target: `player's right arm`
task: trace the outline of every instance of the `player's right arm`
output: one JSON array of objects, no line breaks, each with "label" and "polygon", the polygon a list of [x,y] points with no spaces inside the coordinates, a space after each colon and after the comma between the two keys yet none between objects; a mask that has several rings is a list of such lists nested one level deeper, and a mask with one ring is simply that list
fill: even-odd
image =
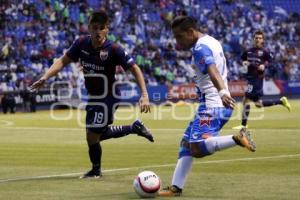
[{"label": "player's right arm", "polygon": [[194,55],[195,63],[203,74],[208,74],[214,86],[218,91],[223,104],[226,107],[232,108],[233,109],[235,105],[235,101],[231,96],[225,85],[225,84],[219,71],[216,66],[216,64],[211,50],[208,46],[204,45],[200,45],[199,47],[195,48]]},{"label": "player's right arm", "polygon": [[79,58],[80,50],[80,44],[83,38],[79,38],[75,40],[71,46],[64,55],[54,61],[54,62],[50,67],[48,71],[37,81],[33,83],[30,87],[31,92],[32,91],[35,91],[41,88],[48,79],[52,77],[57,75],[63,68],[65,66],[71,63],[72,62],[77,62]]},{"label": "player's right arm", "polygon": [[207,71],[209,75],[212,82],[217,89],[219,93],[219,94],[224,106],[233,109],[235,105],[235,101],[231,96],[229,92],[226,88],[223,80],[215,64],[212,64],[208,66]]},{"label": "player's right arm", "polygon": [[244,51],[242,55],[241,54],[242,66],[240,69],[240,72],[244,74],[248,72],[248,67],[250,64],[250,63],[247,59],[247,52],[249,51]]},{"label": "player's right arm", "polygon": [[145,83],[144,76],[138,65],[136,64],[135,63],[132,57],[127,54],[121,47],[117,46],[115,46],[115,52],[117,56],[118,60],[118,64],[122,66],[124,70],[130,69],[131,73],[133,74],[138,85],[141,91],[141,96],[139,102],[141,112],[147,113],[151,111],[150,106],[148,94]]},{"label": "player's right arm", "polygon": [[55,61],[51,66],[47,72],[37,81],[33,83],[30,87],[30,90],[33,91],[40,89],[48,79],[52,77],[57,75],[62,69],[65,66],[71,63],[72,61],[65,53],[64,55],[57,59]]}]

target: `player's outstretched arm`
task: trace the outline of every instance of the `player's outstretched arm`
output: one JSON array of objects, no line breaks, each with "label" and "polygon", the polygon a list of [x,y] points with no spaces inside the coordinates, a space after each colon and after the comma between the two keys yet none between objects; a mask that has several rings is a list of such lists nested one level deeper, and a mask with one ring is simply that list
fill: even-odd
[{"label": "player's outstretched arm", "polygon": [[139,67],[135,64],[130,68],[130,69],[135,78],[138,85],[141,91],[141,97],[139,101],[139,105],[142,113],[143,112],[146,113],[151,112],[150,107],[148,94],[145,83],[143,74],[142,73]]},{"label": "player's outstretched arm", "polygon": [[30,89],[32,92],[37,90],[41,88],[48,79],[56,75],[57,75],[57,73],[61,71],[63,67],[67,65],[73,61],[68,57],[69,56],[64,55],[59,58],[55,60],[55,61],[50,67],[48,71],[37,81],[33,83],[30,87]]},{"label": "player's outstretched arm", "polygon": [[214,85],[217,89],[222,100],[224,106],[227,107],[231,108],[233,109],[235,105],[235,100],[231,97],[229,92],[226,88],[223,80],[218,70],[215,65],[216,64],[213,64],[208,67],[208,73]]}]

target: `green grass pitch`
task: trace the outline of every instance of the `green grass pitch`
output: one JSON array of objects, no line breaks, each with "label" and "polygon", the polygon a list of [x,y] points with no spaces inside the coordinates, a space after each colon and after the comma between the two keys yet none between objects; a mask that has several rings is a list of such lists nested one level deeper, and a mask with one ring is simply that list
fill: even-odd
[{"label": "green grass pitch", "polygon": [[[115,124],[129,124],[136,118],[141,117],[146,125],[151,129],[155,137],[155,143],[151,143],[140,137],[132,135],[118,139],[112,139],[102,143],[103,151],[103,177],[97,180],[78,180],[79,175],[90,168],[85,139],[85,128],[81,125],[84,120],[84,111],[42,111],[35,113],[18,113],[14,115],[0,115],[0,199],[7,200],[80,200],[84,199],[93,200],[105,199],[109,200],[118,199],[139,199],[132,189],[133,178],[142,170],[152,170],[160,176],[163,186],[170,184],[177,158],[178,144],[185,128],[192,117],[195,106],[185,106],[171,107],[155,106],[150,114],[139,115],[137,109],[119,108],[116,117]],[[175,199],[222,200],[277,200],[281,199],[296,200],[300,198],[300,101],[290,101],[294,109],[289,113],[284,107],[278,106],[252,111],[249,126],[257,145],[257,152],[251,153],[242,148],[237,147],[217,153],[212,156],[195,160],[182,197]],[[222,132],[223,136],[237,132],[230,127],[240,124],[240,104],[235,111],[232,118]]]}]

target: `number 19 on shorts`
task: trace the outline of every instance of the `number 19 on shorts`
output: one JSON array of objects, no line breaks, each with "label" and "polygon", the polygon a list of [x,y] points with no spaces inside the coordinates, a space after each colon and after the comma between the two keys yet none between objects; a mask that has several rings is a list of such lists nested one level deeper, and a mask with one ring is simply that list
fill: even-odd
[{"label": "number 19 on shorts", "polygon": [[93,120],[94,124],[102,124],[103,120],[103,113],[101,112],[95,112],[94,115],[94,122]]},{"label": "number 19 on shorts", "polygon": [[247,91],[245,92],[250,93],[251,93],[253,89],[253,85],[249,84],[247,86]]}]

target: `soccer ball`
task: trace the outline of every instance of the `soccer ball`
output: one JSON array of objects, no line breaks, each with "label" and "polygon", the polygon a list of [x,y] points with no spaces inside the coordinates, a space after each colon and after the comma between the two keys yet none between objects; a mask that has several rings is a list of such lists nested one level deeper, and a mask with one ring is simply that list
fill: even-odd
[{"label": "soccer ball", "polygon": [[135,191],[140,197],[145,198],[154,198],[159,190],[160,188],[160,180],[159,178],[154,172],[150,171],[142,171],[144,172],[140,172],[134,180],[133,185]]}]

